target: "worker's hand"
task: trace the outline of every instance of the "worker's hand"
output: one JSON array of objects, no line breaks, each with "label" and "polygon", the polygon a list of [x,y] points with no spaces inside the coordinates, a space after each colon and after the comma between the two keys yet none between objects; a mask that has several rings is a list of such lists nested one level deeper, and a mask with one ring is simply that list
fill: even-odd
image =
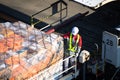
[{"label": "worker's hand", "polygon": [[76,52],[76,57],[78,57],[80,53],[81,49],[81,47],[78,47],[77,51]]}]

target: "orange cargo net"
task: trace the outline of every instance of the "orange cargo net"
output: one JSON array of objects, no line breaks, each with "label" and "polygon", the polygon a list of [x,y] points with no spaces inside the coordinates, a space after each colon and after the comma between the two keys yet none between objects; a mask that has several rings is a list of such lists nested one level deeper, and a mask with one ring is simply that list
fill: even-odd
[{"label": "orange cargo net", "polygon": [[5,29],[5,28],[1,30],[0,34],[1,34],[5,37],[9,37],[15,33],[11,30],[9,29]]},{"label": "orange cargo net", "polygon": [[[47,51],[47,55],[46,55],[45,59],[42,60],[37,63],[38,64],[28,66],[26,62],[24,65],[20,65],[16,68],[12,70],[12,75],[10,79],[11,80],[18,80],[19,78],[19,80],[23,79],[27,79],[38,73],[40,71],[46,68],[51,61],[50,61],[53,55],[53,53]],[[13,60],[13,62],[14,62],[14,61]],[[29,62],[29,64],[30,64],[30,63]]]},{"label": "orange cargo net", "polygon": [[0,53],[3,53],[7,51],[8,49],[8,48],[4,39],[0,40]]},{"label": "orange cargo net", "polygon": [[23,62],[20,57],[19,55],[16,55],[12,56],[5,60],[5,63],[11,65],[12,66],[23,63]]},{"label": "orange cargo net", "polygon": [[20,50],[22,46],[23,39],[20,35],[14,34],[13,34],[9,37],[7,37],[1,40],[0,41],[0,53],[4,53],[5,52],[9,49],[15,51]]},{"label": "orange cargo net", "polygon": [[[50,37],[48,33],[47,35],[44,33],[38,31],[40,30],[34,29],[31,26],[29,29],[27,25],[20,25],[21,22],[16,22],[13,27],[19,27],[18,30],[18,32],[16,32],[9,30],[12,28],[5,30],[5,29],[1,32],[0,33],[1,34],[5,37],[1,39],[0,40],[0,52],[2,56],[4,52],[6,57],[6,55],[10,55],[4,60],[5,64],[10,65],[6,67],[10,69],[10,75],[9,80],[24,80],[28,79],[42,71],[44,71],[44,70],[52,65],[53,65],[58,61],[63,58],[63,50],[61,49],[58,50],[58,49],[60,45],[62,46],[62,44],[58,45],[58,44],[54,42],[57,41],[55,42],[61,41],[61,37],[60,39],[59,36],[50,35]],[[9,50],[12,50],[10,53]],[[31,36],[35,36],[31,38]],[[1,31],[1,27],[0,29]],[[7,34],[6,32],[7,30]],[[25,45],[22,45],[23,44]],[[55,45],[57,46],[54,46]],[[13,52],[15,53],[12,53]],[[42,56],[44,57],[41,57]]]}]

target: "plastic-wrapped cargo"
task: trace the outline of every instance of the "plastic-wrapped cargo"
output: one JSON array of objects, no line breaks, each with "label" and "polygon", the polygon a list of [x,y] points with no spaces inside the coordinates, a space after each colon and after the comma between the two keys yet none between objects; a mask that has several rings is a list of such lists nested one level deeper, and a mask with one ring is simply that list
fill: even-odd
[{"label": "plastic-wrapped cargo", "polygon": [[52,65],[48,68],[42,71],[30,78],[27,80],[58,80],[63,76],[58,74],[61,73],[63,69],[62,65],[63,67],[62,59],[58,61],[57,62],[57,63]]},{"label": "plastic-wrapped cargo", "polygon": [[[63,59],[63,40],[61,36],[57,34],[53,33],[49,34],[45,34],[45,32],[39,30],[31,27],[27,24],[24,23],[20,21],[13,23],[6,22],[8,23],[1,23],[0,26],[3,29],[0,29],[0,30],[4,30],[0,32],[0,35],[4,36],[0,38],[0,56],[1,54],[0,61],[3,63],[0,63],[1,70],[0,71],[0,79],[3,79],[3,73],[5,77],[4,71],[8,70],[9,68],[9,75],[7,78],[10,80],[18,80],[29,79],[35,75],[36,75],[39,73],[43,72],[48,68],[52,66],[55,65],[57,66],[53,67],[54,68],[60,68],[57,72],[53,71],[52,67],[51,70],[49,69],[49,71],[52,71],[52,73],[49,73],[49,76],[54,75],[58,72],[61,71],[62,71],[62,62],[59,66],[55,64],[57,64],[61,60]],[[47,78],[45,75],[44,78]],[[8,32],[9,34],[9,35],[7,34]],[[41,80],[43,78],[42,76]],[[4,31],[4,35],[3,33]]]}]

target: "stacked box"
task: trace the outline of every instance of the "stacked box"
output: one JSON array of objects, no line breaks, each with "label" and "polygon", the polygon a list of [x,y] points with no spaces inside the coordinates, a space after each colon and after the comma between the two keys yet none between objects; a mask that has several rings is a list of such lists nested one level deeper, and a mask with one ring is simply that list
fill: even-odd
[{"label": "stacked box", "polygon": [[[20,21],[13,23],[8,23],[10,22],[0,24],[0,26],[8,30],[9,35],[7,34],[3,34],[4,31],[0,33],[5,38],[0,39],[0,51],[1,55],[4,55],[4,58],[0,58],[4,63],[4,64],[9,65],[9,67],[7,66],[4,68],[8,68],[11,72],[10,73],[9,80],[19,80],[28,79],[41,72],[43,72],[48,68],[54,65],[58,62],[63,59],[63,44],[62,37],[57,34],[52,33],[50,34],[46,34],[43,32],[37,29],[31,27],[27,24],[24,23]],[[56,67],[54,67],[50,68],[49,71],[53,72],[48,75],[54,75],[58,72],[61,71],[62,65],[57,66],[56,64]],[[56,68],[57,70],[57,67],[61,67],[59,68],[61,69],[56,72],[51,70],[53,70],[52,68]],[[2,75],[1,73],[0,76]],[[3,25],[4,24],[6,25]]]}]

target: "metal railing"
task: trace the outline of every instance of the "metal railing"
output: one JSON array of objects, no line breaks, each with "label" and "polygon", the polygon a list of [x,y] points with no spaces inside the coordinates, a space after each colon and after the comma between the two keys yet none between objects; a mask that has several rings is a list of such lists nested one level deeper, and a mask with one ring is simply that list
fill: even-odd
[{"label": "metal railing", "polygon": [[[60,21],[61,23],[62,19],[63,19],[67,17],[67,3],[62,0],[60,0],[52,4],[48,7],[44,9],[37,12],[31,16],[31,26],[33,27],[42,22],[44,22],[49,18],[56,15],[56,14],[60,14],[58,18],[58,20],[54,21],[53,22],[48,24],[49,26],[46,27],[45,25],[44,29],[50,27],[50,25],[52,25]],[[48,14],[50,15],[48,15],[43,18],[35,19],[35,16],[38,16],[43,12],[45,12],[50,9],[51,9],[52,9],[51,13]],[[62,14],[65,9],[65,15]],[[37,17],[37,18],[38,18],[39,17]],[[43,31],[43,28],[42,29]]]},{"label": "metal railing", "polygon": [[[118,74],[120,71],[120,67],[119,67],[114,74],[111,79],[111,80],[115,80],[113,79],[117,76],[117,72]],[[119,77],[120,76],[118,76],[118,77]]]},{"label": "metal railing", "polygon": [[[44,78],[45,80],[56,80],[56,78],[60,76],[63,77],[64,72],[65,73],[68,72],[69,70],[74,69],[75,70],[75,74],[77,72],[77,57],[74,56],[74,55],[70,56],[60,61],[60,62],[55,63],[56,65],[53,65],[53,66],[56,66],[57,64],[61,64],[62,63],[62,64],[66,61],[74,57],[75,58],[75,64],[70,66],[70,67],[67,68],[67,69],[63,70],[55,75],[54,74],[49,76],[47,79],[46,78]],[[40,72],[29,79],[27,80],[41,80],[39,79],[40,76],[43,76],[44,74],[49,73],[49,69],[50,69],[50,67],[47,68],[45,70],[43,70],[43,73]],[[74,78],[76,78],[76,76],[74,75]],[[62,67],[63,67],[63,66]],[[68,73],[69,74],[69,73]],[[62,75],[62,76],[61,76]]]}]

